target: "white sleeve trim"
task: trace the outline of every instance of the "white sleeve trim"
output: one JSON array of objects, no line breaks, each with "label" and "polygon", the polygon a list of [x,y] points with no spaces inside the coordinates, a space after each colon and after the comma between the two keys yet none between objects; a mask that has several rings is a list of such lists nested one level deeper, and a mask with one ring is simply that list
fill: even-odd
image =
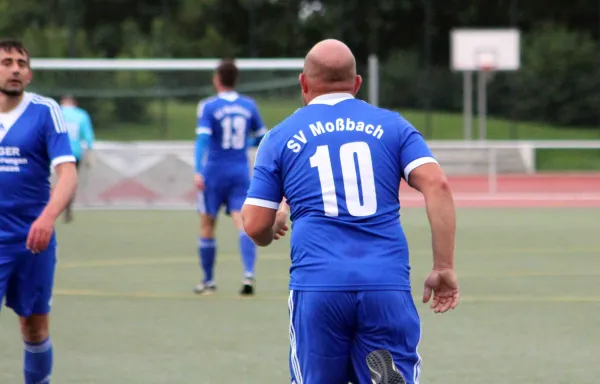
[{"label": "white sleeve trim", "polygon": [[202,134],[206,134],[210,135],[212,134],[212,130],[210,128],[204,127],[198,127],[196,130],[196,134],[198,135]]},{"label": "white sleeve trim", "polygon": [[58,165],[64,163],[71,162],[75,163],[76,162],[76,158],[74,156],[70,155],[66,155],[64,156],[60,156],[53,159],[51,163],[51,168],[55,168]]},{"label": "white sleeve trim", "polygon": [[434,163],[438,164],[437,160],[432,157],[423,157],[412,161],[405,167],[404,172],[405,180],[408,181],[409,175],[412,171],[422,165],[430,163]]},{"label": "white sleeve trim", "polygon": [[280,203],[262,199],[254,198],[246,198],[245,202],[243,203],[246,205],[251,205],[278,210],[280,205]]},{"label": "white sleeve trim", "polygon": [[267,132],[267,128],[265,127],[263,127],[261,128],[254,133],[255,137],[259,137],[265,135]]}]

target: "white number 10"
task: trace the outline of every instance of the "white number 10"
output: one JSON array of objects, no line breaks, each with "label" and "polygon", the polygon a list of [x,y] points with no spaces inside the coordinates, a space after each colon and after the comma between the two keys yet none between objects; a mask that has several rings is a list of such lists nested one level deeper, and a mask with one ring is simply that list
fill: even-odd
[{"label": "white number 10", "polygon": [[[354,142],[345,144],[340,147],[340,159],[348,212],[353,216],[368,216],[374,214],[377,210],[377,203],[371,153],[368,144],[364,142]],[[311,167],[317,167],[320,180],[325,216],[338,216],[339,213],[332,167],[328,146],[319,146],[310,160]],[[363,200],[362,205],[359,196],[359,189],[354,154],[357,160]]]}]

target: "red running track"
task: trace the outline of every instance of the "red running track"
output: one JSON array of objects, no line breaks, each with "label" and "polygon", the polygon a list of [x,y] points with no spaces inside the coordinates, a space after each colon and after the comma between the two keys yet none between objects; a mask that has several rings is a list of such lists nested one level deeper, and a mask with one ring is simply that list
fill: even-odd
[{"label": "red running track", "polygon": [[[485,176],[461,176],[449,177],[450,183],[457,206],[466,207],[600,207],[600,173],[583,174],[571,173],[563,174],[509,175],[499,175],[496,180],[496,191],[492,194],[489,189],[489,179]],[[423,206],[423,199],[421,195],[403,182],[400,189],[400,197],[402,206],[406,207]]]}]

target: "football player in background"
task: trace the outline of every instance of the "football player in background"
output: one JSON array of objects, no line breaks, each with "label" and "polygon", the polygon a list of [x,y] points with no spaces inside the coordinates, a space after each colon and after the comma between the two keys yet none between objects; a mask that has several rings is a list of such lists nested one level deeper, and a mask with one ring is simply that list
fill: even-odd
[{"label": "football player in background", "polygon": [[[79,172],[81,163],[87,160],[94,143],[94,132],[91,119],[87,111],[78,106],[74,97],[67,95],[62,97],[61,102],[61,108],[68,132],[73,153],[76,159],[76,167]],[[65,211],[65,221],[69,222],[73,220],[72,208],[73,198],[69,203]],[[85,147],[81,145],[85,141]]]},{"label": "football player in background", "polygon": [[215,229],[217,217],[221,207],[225,206],[226,214],[230,215],[238,232],[240,252],[244,268],[243,285],[240,292],[243,296],[254,294],[256,250],[255,244],[244,232],[240,213],[250,182],[250,172],[247,151],[248,145],[257,146],[267,130],[258,111],[255,101],[234,91],[240,72],[233,61],[224,60],[217,67],[212,80],[218,94],[200,102],[197,111],[197,137],[195,147],[196,156],[195,183],[198,190],[198,210],[201,220],[201,224],[198,251],[202,268],[204,272],[204,278],[195,288],[195,292],[201,294],[212,294],[217,288],[214,276],[214,268],[216,257]]}]

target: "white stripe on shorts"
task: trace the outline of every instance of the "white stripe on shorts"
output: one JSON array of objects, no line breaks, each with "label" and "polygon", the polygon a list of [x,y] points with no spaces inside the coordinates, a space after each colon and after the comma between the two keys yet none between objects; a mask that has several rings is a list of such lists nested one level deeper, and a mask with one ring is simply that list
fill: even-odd
[{"label": "white stripe on shorts", "polygon": [[415,349],[417,356],[418,359],[414,366],[413,379],[414,384],[419,384],[420,377],[421,373],[421,367],[422,359],[418,352],[418,349],[420,342],[422,334],[422,329],[420,325],[420,329],[419,340],[417,343],[416,349]]},{"label": "white stripe on shorts", "polygon": [[297,350],[295,330],[293,325],[294,305],[294,291],[290,290],[288,302],[289,313],[290,319],[289,329],[290,339],[290,360],[295,379],[295,384],[303,384],[303,380],[301,372],[297,354]]},{"label": "white stripe on shorts", "polygon": [[204,192],[199,192],[197,195],[197,212],[201,214],[205,214],[206,212],[206,207],[204,195]]}]

